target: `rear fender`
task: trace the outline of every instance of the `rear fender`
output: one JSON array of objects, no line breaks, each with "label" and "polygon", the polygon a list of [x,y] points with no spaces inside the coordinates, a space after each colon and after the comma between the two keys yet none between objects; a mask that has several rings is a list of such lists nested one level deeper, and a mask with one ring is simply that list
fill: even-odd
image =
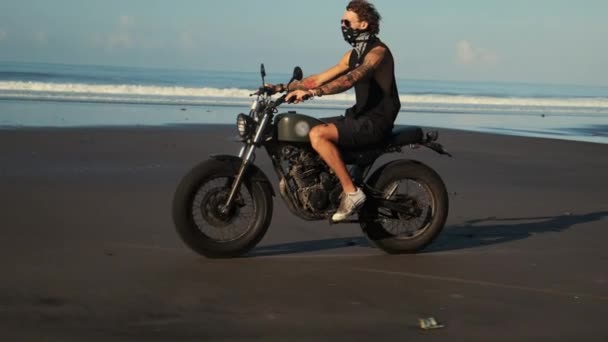
[{"label": "rear fender", "polygon": [[386,168],[391,167],[397,167],[400,165],[406,165],[411,163],[420,164],[424,164],[418,161],[410,159],[397,159],[399,160],[394,160],[387,163],[379,167],[367,178],[366,183],[369,187],[374,187],[380,176]]}]

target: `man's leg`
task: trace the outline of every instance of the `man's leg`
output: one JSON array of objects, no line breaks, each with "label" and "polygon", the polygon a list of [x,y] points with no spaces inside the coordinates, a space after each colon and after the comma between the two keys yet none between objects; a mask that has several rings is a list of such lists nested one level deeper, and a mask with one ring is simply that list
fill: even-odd
[{"label": "man's leg", "polygon": [[352,193],[357,190],[345,165],[341,157],[338,149],[336,145],[338,141],[339,135],[337,128],[334,124],[317,125],[311,129],[309,136],[313,148],[336,174],[342,186],[344,192],[348,193]]},{"label": "man's leg", "polygon": [[321,157],[335,173],[341,184],[344,192],[338,210],[332,215],[331,219],[335,222],[343,221],[355,212],[358,208],[362,206],[366,199],[366,197],[362,190],[357,188],[353,183],[349,173],[341,157],[338,149],[336,145],[339,137],[339,132],[335,124],[327,124],[313,127],[309,134],[310,139],[313,147]]}]

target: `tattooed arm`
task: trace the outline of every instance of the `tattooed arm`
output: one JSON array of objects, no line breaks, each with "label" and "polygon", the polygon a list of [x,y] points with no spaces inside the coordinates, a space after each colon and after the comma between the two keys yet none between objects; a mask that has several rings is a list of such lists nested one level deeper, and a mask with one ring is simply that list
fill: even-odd
[{"label": "tattooed arm", "polygon": [[338,64],[323,72],[318,74],[307,77],[300,81],[295,81],[291,83],[288,90],[290,91],[299,90],[308,90],[320,87],[326,83],[347,72],[349,68],[349,60],[351,51],[349,51],[342,57]]},{"label": "tattooed arm", "polygon": [[[348,64],[343,74],[333,74],[335,78],[324,78],[325,82],[317,85],[314,81],[319,80],[312,77],[303,80],[294,86],[289,87],[291,91],[286,98],[287,102],[299,103],[310,97],[337,94],[345,91],[351,88],[359,81],[368,77],[372,77],[376,70],[383,62],[386,52],[386,47],[379,46],[374,48],[368,53],[360,66],[344,74],[348,69]],[[351,53],[347,53],[341,62],[347,63]],[[322,75],[329,76],[331,73],[323,73]],[[307,81],[311,83],[302,84]]]},{"label": "tattooed arm", "polygon": [[360,66],[328,83],[312,89],[311,90],[314,95],[318,96],[341,93],[351,88],[359,81],[368,77],[372,77],[375,71],[381,64],[386,53],[386,48],[382,46],[377,46],[368,53]]}]

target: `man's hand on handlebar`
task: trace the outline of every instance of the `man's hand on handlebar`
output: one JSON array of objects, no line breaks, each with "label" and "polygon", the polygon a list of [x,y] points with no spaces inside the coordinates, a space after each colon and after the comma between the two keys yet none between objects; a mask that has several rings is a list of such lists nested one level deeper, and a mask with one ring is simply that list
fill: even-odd
[{"label": "man's hand on handlebar", "polygon": [[297,104],[309,99],[314,96],[313,95],[310,90],[295,90],[295,91],[288,93],[286,97],[285,102],[289,103],[293,103]]},{"label": "man's hand on handlebar", "polygon": [[259,88],[257,92],[254,94],[258,95],[265,94],[269,95],[273,95],[280,92],[284,92],[286,90],[284,84],[279,84],[275,85],[269,84],[265,84],[264,86]]}]

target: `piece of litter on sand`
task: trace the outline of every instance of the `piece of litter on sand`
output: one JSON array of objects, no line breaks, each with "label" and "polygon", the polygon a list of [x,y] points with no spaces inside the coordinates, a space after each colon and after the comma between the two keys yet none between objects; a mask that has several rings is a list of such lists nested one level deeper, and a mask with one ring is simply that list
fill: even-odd
[{"label": "piece of litter on sand", "polygon": [[438,323],[433,317],[428,317],[430,318],[420,318],[419,321],[420,328],[424,330],[429,330],[442,328],[445,326],[443,325]]}]

